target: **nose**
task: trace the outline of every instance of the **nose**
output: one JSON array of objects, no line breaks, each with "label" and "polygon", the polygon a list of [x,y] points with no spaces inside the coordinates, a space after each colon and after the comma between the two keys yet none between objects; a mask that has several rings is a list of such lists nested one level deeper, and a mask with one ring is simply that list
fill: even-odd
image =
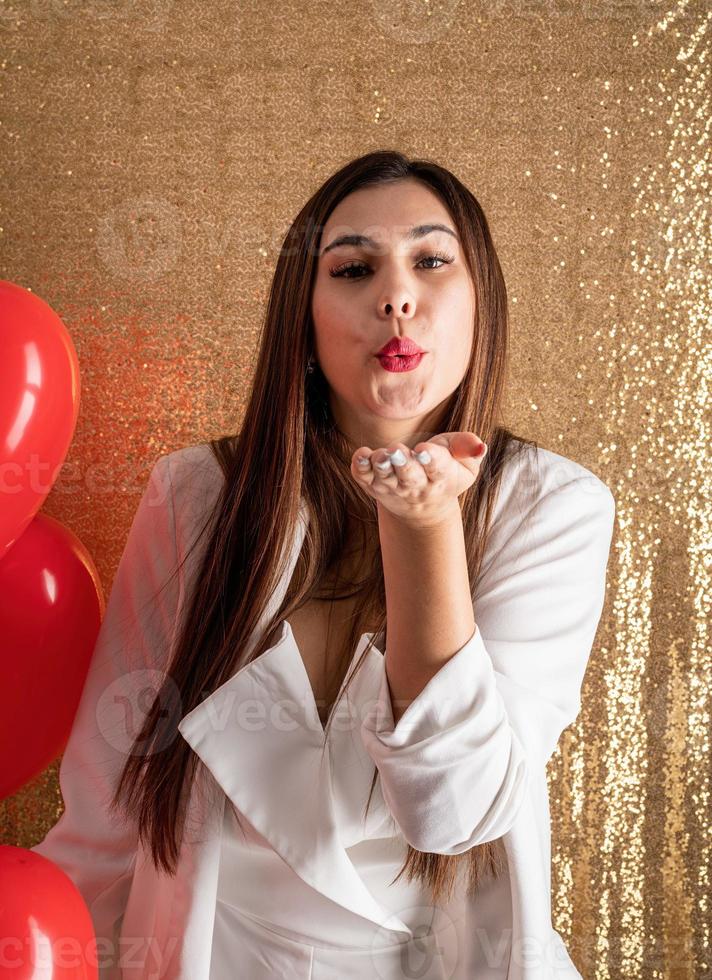
[{"label": "nose", "polygon": [[395,315],[401,317],[410,318],[413,314],[414,304],[411,298],[404,291],[402,296],[395,298],[392,297],[393,301],[389,300],[382,300],[380,305],[382,313],[387,317]]}]

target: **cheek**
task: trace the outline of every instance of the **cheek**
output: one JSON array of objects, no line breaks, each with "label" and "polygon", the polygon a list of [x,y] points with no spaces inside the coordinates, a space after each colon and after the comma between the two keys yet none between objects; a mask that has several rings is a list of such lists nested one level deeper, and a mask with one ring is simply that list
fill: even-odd
[{"label": "cheek", "polygon": [[473,338],[473,331],[472,326],[468,326],[467,330],[463,331],[462,335],[459,339],[458,343],[460,359],[461,364],[467,365],[469,362],[472,350]]},{"label": "cheek", "polygon": [[321,327],[326,315],[326,306],[323,291],[317,284],[312,295],[311,308],[312,319],[317,330]]},{"label": "cheek", "polygon": [[348,311],[340,297],[326,287],[315,288],[312,303],[312,314],[316,331],[322,342],[332,338],[342,337],[346,334],[349,321]]},{"label": "cheek", "polygon": [[457,308],[457,321],[459,328],[452,340],[452,349],[457,351],[460,362],[465,365],[469,362],[474,334],[474,318],[475,312],[474,297],[470,289],[462,289],[458,297]]},{"label": "cheek", "polygon": [[439,331],[435,347],[436,356],[432,366],[434,376],[439,391],[448,392],[454,390],[464,377],[470,361],[473,341],[473,330],[471,324],[460,324],[460,328],[454,331],[450,324],[447,330]]},{"label": "cheek", "polygon": [[332,383],[341,378],[356,377],[362,369],[365,348],[363,337],[350,326],[343,313],[327,305],[322,305],[318,313],[319,319],[315,316],[314,322],[316,350],[323,371]]}]

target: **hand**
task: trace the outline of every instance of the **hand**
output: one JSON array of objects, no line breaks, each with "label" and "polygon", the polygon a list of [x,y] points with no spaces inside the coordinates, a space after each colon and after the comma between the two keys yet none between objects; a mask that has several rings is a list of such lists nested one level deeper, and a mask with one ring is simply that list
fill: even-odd
[{"label": "hand", "polygon": [[[402,443],[394,443],[387,449],[372,450],[363,445],[352,456],[351,471],[357,481],[381,506],[404,522],[416,527],[427,527],[437,525],[447,518],[457,504],[457,497],[475,483],[488,446],[471,432],[451,432],[433,436],[429,441],[417,443],[413,450]],[[391,453],[398,451],[402,454],[404,465],[396,465],[400,457],[391,460]],[[425,450],[430,458],[421,460],[415,455]],[[358,465],[358,457],[368,459],[368,466]],[[380,469],[378,463],[388,462],[385,470]]]}]

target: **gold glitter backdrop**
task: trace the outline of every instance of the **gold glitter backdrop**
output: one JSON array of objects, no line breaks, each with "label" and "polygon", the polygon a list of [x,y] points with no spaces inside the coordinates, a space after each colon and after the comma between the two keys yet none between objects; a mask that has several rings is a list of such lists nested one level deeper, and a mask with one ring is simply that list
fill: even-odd
[{"label": "gold glitter backdrop", "polygon": [[[508,280],[513,336],[509,418],[514,428],[594,470],[615,493],[617,513],[606,604],[586,677],[580,718],[566,732],[551,763],[553,918],[584,978],[699,978],[712,976],[710,897],[710,654],[706,629],[709,604],[709,415],[705,412],[710,363],[707,225],[708,23],[706,4],[649,0],[409,0],[337,0],[329,4],[163,0],[3,0],[0,4],[3,166],[0,277],[29,287],[58,311],[71,333],[80,358],[83,392],[78,428],[63,470],[43,509],[76,532],[94,556],[107,594],[148,469],[159,454],[218,435],[245,406],[259,321],[281,236],[307,196],[338,166],[369,149],[394,147],[444,163],[471,187],[485,208]],[[56,764],[0,807],[3,842],[28,847],[40,840],[62,812]]]}]

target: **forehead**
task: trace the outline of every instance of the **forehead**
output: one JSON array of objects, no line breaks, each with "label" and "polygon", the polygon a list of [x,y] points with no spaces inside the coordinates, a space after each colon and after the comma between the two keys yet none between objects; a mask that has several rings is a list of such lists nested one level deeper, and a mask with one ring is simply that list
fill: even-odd
[{"label": "forehead", "polygon": [[379,244],[389,242],[397,243],[407,238],[409,232],[415,226],[428,226],[440,224],[456,232],[455,226],[448,211],[436,193],[419,181],[410,178],[359,189],[346,196],[334,209],[325,224],[321,235],[320,248],[321,253],[338,238],[350,235],[364,235]]}]

